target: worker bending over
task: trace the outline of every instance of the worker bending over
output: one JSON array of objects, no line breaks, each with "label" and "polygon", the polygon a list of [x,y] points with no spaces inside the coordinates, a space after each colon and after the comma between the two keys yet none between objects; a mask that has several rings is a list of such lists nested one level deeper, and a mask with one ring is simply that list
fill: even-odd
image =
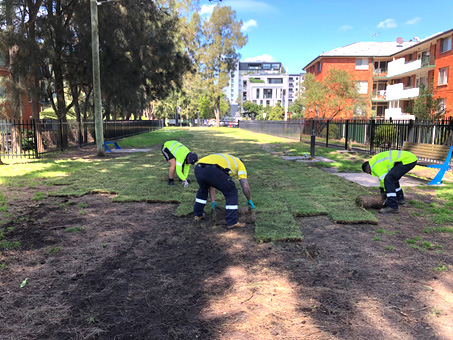
[{"label": "worker bending over", "polygon": [[227,228],[245,227],[244,223],[238,222],[238,191],[232,177],[237,177],[241,185],[243,193],[252,209],[255,208],[251,198],[250,188],[247,179],[247,174],[246,169],[243,163],[240,159],[229,154],[212,154],[200,159],[194,170],[195,176],[198,183],[199,187],[196,197],[194,208],[194,219],[199,220],[203,218],[203,210],[207,202],[208,192],[210,193],[213,207],[215,209],[215,189],[221,191],[225,197],[226,205],[226,224]]},{"label": "worker bending over", "polygon": [[377,154],[367,161],[362,164],[362,170],[367,173],[379,178],[380,182],[380,187],[381,193],[385,194],[386,199],[384,203],[387,206],[378,212],[385,214],[392,213],[399,213],[398,204],[403,204],[405,203],[403,191],[400,185],[399,181],[401,177],[414,168],[417,162],[417,157],[413,154],[411,152],[398,150],[392,150],[383,152]]},{"label": "worker bending over", "polygon": [[187,188],[190,182],[187,177],[189,173],[190,168],[190,164],[194,164],[197,162],[198,158],[197,154],[192,152],[184,145],[178,141],[174,140],[171,140],[164,143],[162,147],[162,153],[166,159],[170,164],[169,174],[168,181],[168,185],[174,185],[174,176],[176,171],[178,176],[183,183],[184,188]]}]

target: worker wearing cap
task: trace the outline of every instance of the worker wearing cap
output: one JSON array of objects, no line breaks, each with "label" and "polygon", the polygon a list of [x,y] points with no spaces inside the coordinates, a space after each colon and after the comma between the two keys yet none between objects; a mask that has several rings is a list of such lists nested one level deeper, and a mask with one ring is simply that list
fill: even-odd
[{"label": "worker wearing cap", "polygon": [[169,174],[168,181],[168,185],[175,185],[174,178],[175,172],[183,183],[184,188],[187,188],[190,182],[191,181],[187,178],[189,173],[190,168],[190,164],[194,164],[197,162],[198,158],[197,154],[192,152],[184,145],[178,141],[174,140],[171,140],[164,143],[162,147],[162,153],[166,159],[170,164]]},{"label": "worker wearing cap", "polygon": [[255,208],[251,198],[251,194],[248,182],[246,169],[243,163],[240,159],[229,154],[222,154],[218,153],[209,155],[200,159],[194,170],[195,176],[199,185],[194,207],[194,219],[199,220],[203,218],[203,210],[207,202],[208,192],[210,193],[213,207],[215,209],[215,189],[221,191],[225,197],[226,205],[226,224],[227,228],[245,227],[244,223],[238,222],[238,191],[232,177],[238,178],[245,196],[252,209]]},{"label": "worker wearing cap", "polygon": [[380,213],[388,214],[389,213],[399,213],[398,204],[403,204],[405,203],[403,191],[400,185],[399,181],[401,177],[414,168],[417,162],[417,157],[413,154],[411,152],[399,150],[390,150],[374,155],[369,161],[362,163],[362,170],[367,173],[379,178],[380,182],[380,187],[381,193],[385,194],[386,199],[385,202],[386,207],[380,210]]}]

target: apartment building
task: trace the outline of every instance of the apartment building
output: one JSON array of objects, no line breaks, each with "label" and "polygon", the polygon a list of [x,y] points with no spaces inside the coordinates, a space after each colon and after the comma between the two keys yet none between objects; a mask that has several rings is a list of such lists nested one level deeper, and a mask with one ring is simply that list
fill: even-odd
[{"label": "apartment building", "polygon": [[250,101],[265,106],[275,106],[277,103],[287,109],[289,105],[293,102],[299,93],[300,85],[304,74],[289,74],[285,72],[281,62],[261,62],[239,62],[235,71],[231,73],[229,85],[223,92],[229,97],[232,110],[232,115],[240,116],[240,112],[238,112],[238,100],[242,103],[246,101]]},{"label": "apartment building", "polygon": [[[4,99],[7,101],[0,104],[7,108],[8,92],[3,81],[2,82],[3,78],[9,78],[10,76],[5,60],[4,55],[1,51],[0,54],[0,99]],[[29,120],[32,116],[32,108],[31,103],[28,97],[25,94],[22,98],[21,112],[20,116],[22,120]],[[7,109],[7,116],[11,116]]]},{"label": "apartment building", "polygon": [[[367,100],[367,113],[372,112],[378,117],[389,119],[413,119],[414,117],[406,112],[409,103],[419,96],[421,85],[433,84],[437,97],[441,98],[444,106],[447,110],[447,117],[453,115],[453,82],[448,83],[450,68],[453,63],[453,53],[451,48],[453,30],[438,33],[421,40],[415,37],[404,43],[404,38],[398,38],[393,42],[359,42],[321,54],[306,66],[304,70],[314,74],[316,80],[323,80],[329,69],[335,68],[344,70],[351,74],[356,82],[359,92],[363,94]],[[355,115],[351,111],[350,116]]]}]

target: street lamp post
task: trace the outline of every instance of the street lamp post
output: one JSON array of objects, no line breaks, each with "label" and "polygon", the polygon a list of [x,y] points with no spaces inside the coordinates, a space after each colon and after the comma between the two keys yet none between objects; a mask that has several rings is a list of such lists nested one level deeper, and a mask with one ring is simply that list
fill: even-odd
[{"label": "street lamp post", "polygon": [[98,18],[97,4],[96,0],[90,0],[91,20],[92,49],[93,85],[94,89],[95,125],[95,134],[97,150],[97,156],[105,156],[104,143],[102,112],[101,90],[100,81],[100,73],[99,50]]}]

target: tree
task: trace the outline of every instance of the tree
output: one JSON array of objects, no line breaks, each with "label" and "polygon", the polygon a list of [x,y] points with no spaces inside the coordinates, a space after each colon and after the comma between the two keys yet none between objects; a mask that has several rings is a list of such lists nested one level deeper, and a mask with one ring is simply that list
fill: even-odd
[{"label": "tree", "polygon": [[235,50],[242,47],[247,43],[247,36],[243,36],[241,32],[242,21],[237,21],[235,12],[229,7],[218,4],[209,19],[204,22],[202,26],[202,41],[199,56],[200,68],[205,84],[206,93],[209,99],[213,104],[217,125],[220,126],[220,122],[222,89],[227,86],[230,72],[235,68],[240,56]]},{"label": "tree", "polygon": [[326,78],[322,81],[316,81],[313,74],[307,73],[302,86],[305,88],[305,96],[302,102],[306,110],[305,116],[311,118],[313,117],[331,120],[340,117],[351,117],[357,108],[363,108],[365,104],[364,98],[358,92],[352,75],[343,70],[331,69],[328,73]]},{"label": "tree", "polygon": [[303,118],[304,118],[305,114],[305,108],[303,105],[303,98],[299,97],[298,97],[289,105],[288,110],[292,115],[291,114],[292,119]]},{"label": "tree", "polygon": [[435,90],[431,84],[428,86],[422,85],[420,86],[419,95],[415,100],[410,102],[408,108],[405,110],[409,113],[411,113],[418,119],[423,120],[434,119],[438,119],[444,117],[447,112],[445,107],[442,102],[442,99],[435,96]]},{"label": "tree", "polygon": [[263,109],[266,113],[266,119],[269,120],[282,120],[284,119],[284,115],[285,109],[280,105],[282,104],[278,103],[274,106],[267,106]]},{"label": "tree", "polygon": [[264,109],[262,105],[249,101],[245,101],[242,105],[243,111],[244,109],[244,114],[248,116],[253,119],[254,118],[259,115],[263,115],[262,114],[264,111]]}]

